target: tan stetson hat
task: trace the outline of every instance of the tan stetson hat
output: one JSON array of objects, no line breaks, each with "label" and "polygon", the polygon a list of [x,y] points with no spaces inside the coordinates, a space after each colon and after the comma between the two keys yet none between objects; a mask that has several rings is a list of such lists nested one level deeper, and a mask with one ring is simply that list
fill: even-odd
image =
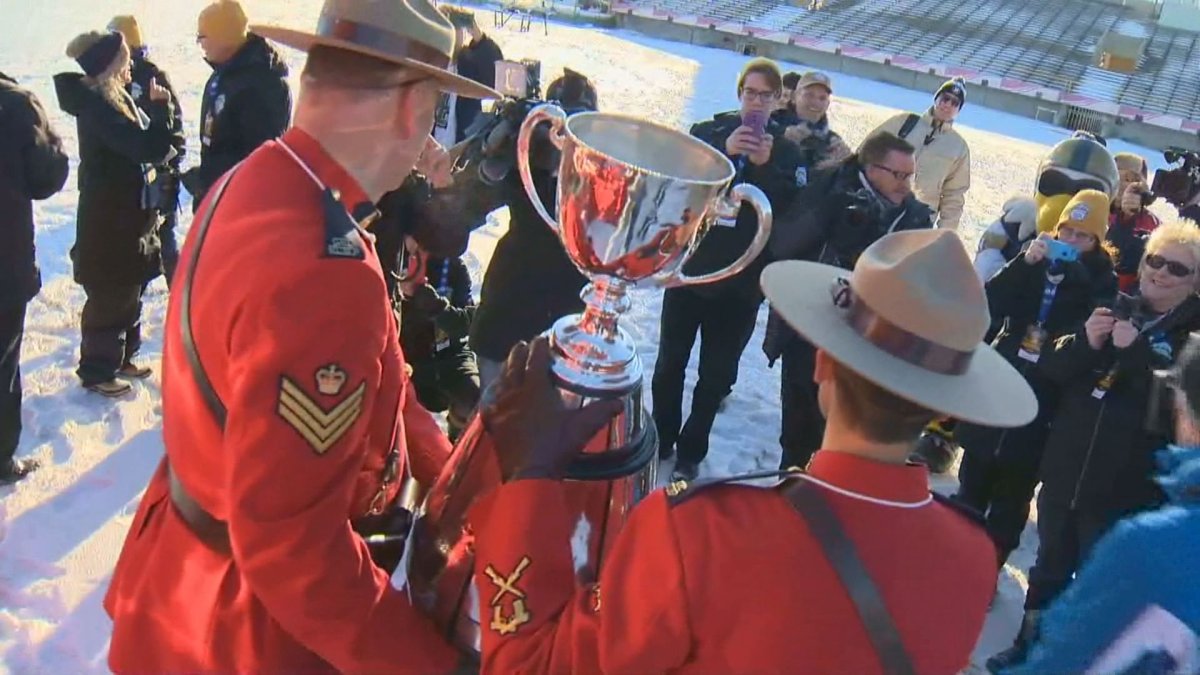
[{"label": "tan stetson hat", "polygon": [[456,31],[448,19],[428,0],[325,0],[314,33],[271,26],[251,26],[253,33],[305,52],[315,46],[328,46],[352,51],[424,71],[438,80],[441,90],[470,98],[502,98],[495,90],[447,71],[455,48]]},{"label": "tan stetson hat", "polygon": [[963,246],[953,232],[939,229],[898,232],[885,236],[864,251],[851,274],[837,267],[794,261],[777,262],[764,269],[761,279],[764,292],[774,309],[794,329],[841,364],[892,393],[930,409],[969,422],[998,427],[1018,427],[1030,422],[1037,414],[1037,402],[1029,385],[1006,360],[982,341],[990,322],[986,295]]}]

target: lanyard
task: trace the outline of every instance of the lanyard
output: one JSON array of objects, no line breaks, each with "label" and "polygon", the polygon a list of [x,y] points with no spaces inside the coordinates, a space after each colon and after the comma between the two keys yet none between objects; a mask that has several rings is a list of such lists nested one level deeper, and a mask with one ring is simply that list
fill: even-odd
[{"label": "lanyard", "polygon": [[1047,278],[1044,288],[1036,323],[1038,327],[1042,327],[1048,318],[1051,307],[1055,298],[1060,283]]},{"label": "lanyard", "polygon": [[442,261],[442,267],[438,283],[438,291],[440,295],[449,299],[451,292],[451,287],[449,278],[450,274],[450,260],[447,258]]}]

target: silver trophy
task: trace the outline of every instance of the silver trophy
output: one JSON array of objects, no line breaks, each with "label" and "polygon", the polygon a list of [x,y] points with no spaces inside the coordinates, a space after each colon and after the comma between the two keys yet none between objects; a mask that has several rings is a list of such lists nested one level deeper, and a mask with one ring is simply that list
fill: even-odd
[{"label": "silver trophy", "polygon": [[[604,556],[633,505],[655,487],[657,435],[643,404],[643,367],[631,337],[617,323],[629,306],[628,289],[640,285],[667,287],[714,282],[738,274],[760,255],[770,233],[772,214],[768,200],[758,188],[743,183],[728,189],[736,170],[723,154],[692,136],[649,121],[616,114],[588,112],[568,116],[560,107],[545,103],[533,109],[522,124],[517,143],[517,167],[531,201],[549,227],[557,233],[570,259],[590,281],[581,295],[587,305],[583,313],[563,317],[550,328],[553,376],[567,406],[582,406],[597,399],[621,399],[624,411],[596,436],[567,472],[580,532],[586,533],[586,557],[575,562],[581,580],[595,579]],[[480,631],[489,627],[489,616],[480,621],[471,586],[474,555],[466,514],[474,499],[501,482],[486,430],[477,414],[464,431],[443,473],[431,489],[414,535],[412,582],[416,596],[455,643],[467,650],[478,650]],[[747,251],[725,269],[695,277],[682,273],[683,266],[718,219],[735,219],[743,202],[756,210],[759,228]],[[549,121],[551,142],[561,151],[557,185],[557,219],[547,212],[534,188],[528,158],[535,127]]]}]

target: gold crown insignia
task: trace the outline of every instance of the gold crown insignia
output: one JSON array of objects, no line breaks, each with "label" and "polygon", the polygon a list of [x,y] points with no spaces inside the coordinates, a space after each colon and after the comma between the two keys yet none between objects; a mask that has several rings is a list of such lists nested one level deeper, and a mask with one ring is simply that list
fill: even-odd
[{"label": "gold crown insignia", "polygon": [[347,379],[347,375],[345,371],[335,364],[330,364],[316,371],[316,379],[317,389],[320,394],[334,396],[340,393]]}]

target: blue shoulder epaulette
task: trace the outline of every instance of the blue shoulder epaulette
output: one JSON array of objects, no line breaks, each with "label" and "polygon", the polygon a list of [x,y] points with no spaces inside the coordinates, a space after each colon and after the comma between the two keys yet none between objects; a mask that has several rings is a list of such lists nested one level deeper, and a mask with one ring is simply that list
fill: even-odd
[{"label": "blue shoulder epaulette", "polygon": [[364,246],[356,223],[340,202],[335,191],[326,187],[322,196],[325,230],[325,244],[324,257],[364,260],[366,256]]},{"label": "blue shoulder epaulette", "polygon": [[797,469],[782,471],[766,471],[688,481],[681,480],[670,482],[664,489],[670,506],[677,506],[705,489],[723,485],[737,484],[742,482],[767,478],[777,478],[782,479],[798,475],[803,472]]},{"label": "blue shoulder epaulette", "polygon": [[934,501],[952,510],[981,528],[986,528],[986,517],[981,512],[953,497],[940,494],[935,491],[931,491],[931,495]]}]

